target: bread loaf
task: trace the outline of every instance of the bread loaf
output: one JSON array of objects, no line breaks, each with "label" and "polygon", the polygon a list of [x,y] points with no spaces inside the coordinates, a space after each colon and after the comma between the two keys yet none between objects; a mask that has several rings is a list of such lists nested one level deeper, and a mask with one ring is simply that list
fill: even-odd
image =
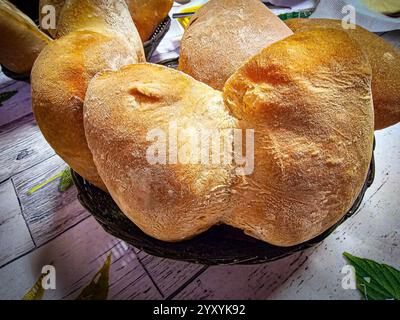
[{"label": "bread loaf", "polygon": [[255,128],[255,154],[254,173],[235,186],[232,200],[233,214],[225,216],[224,222],[241,229],[254,237],[279,246],[291,246],[314,238],[339,221],[354,203],[365,181],[371,159],[373,143],[373,111],[371,89],[371,69],[367,59],[357,43],[342,31],[329,29],[317,29],[299,33],[271,45],[250,59],[227,81],[223,92],[224,100],[232,115],[241,120],[239,126],[243,128]]},{"label": "bread loaf", "polygon": [[[167,16],[173,4],[173,0],[125,0],[128,6],[132,18],[139,33],[140,37],[143,42],[147,41],[151,36],[157,27]],[[45,5],[54,5],[56,11],[57,24],[59,19],[61,11],[64,5],[69,0],[40,0],[40,9]],[[56,30],[51,29],[47,30],[54,39],[56,36]],[[80,12],[78,15],[75,11],[71,16],[80,16]],[[42,19],[44,15],[40,10],[40,15]],[[64,27],[69,25],[69,22],[65,22]],[[64,33],[68,31],[60,31]]]},{"label": "bread loaf", "polygon": [[[102,21],[107,21],[108,25],[115,18],[116,28],[122,23],[119,18],[133,25],[125,3],[121,0],[113,2],[118,10],[112,13],[112,5],[106,10],[99,12],[99,8],[94,8],[93,19],[88,19],[88,27],[85,27],[85,17],[92,14],[90,10],[81,11],[81,4],[75,7],[85,14],[79,18],[77,16],[69,28],[63,28],[63,19],[61,19],[61,30],[78,29],[80,30],[68,32],[66,36],[54,41],[42,51],[35,63],[31,74],[32,90],[32,100],[34,115],[45,138],[57,153],[77,172],[86,179],[106,191],[106,189],[98,174],[86,141],[83,124],[83,116],[82,109],[88,83],[93,76],[102,70],[115,70],[125,65],[143,61],[143,47],[135,48],[132,44],[140,42],[139,37],[134,41],[126,41],[119,32],[114,32],[112,26],[104,25]],[[69,10],[74,11],[73,7],[68,7],[64,18],[69,15]],[[117,17],[124,7],[126,12]],[[101,3],[105,5],[109,2],[105,0]],[[71,5],[78,2],[68,1]],[[125,19],[127,13],[130,20]],[[86,1],[81,3],[87,4],[90,2]],[[99,32],[95,32],[97,25]]]},{"label": "bread loaf", "polygon": [[181,44],[179,69],[184,72],[216,89],[222,89],[225,82],[245,61],[265,47],[292,34],[291,30],[263,4],[258,0],[211,0],[204,5],[192,18],[183,36]]},{"label": "bread loaf", "polygon": [[[117,71],[102,72],[90,81],[84,105],[84,123],[87,140],[99,173],[114,200],[126,215],[147,234],[164,241],[179,241],[193,237],[216,224],[225,223],[241,229],[253,237],[280,246],[291,246],[308,240],[320,234],[339,221],[353,204],[365,181],[372,153],[373,139],[373,115],[371,89],[371,70],[366,57],[355,41],[339,30],[313,30],[294,35],[271,45],[250,59],[231,76],[223,89],[223,101],[220,93],[180,72],[151,64],[138,64],[125,67]],[[171,162],[170,149],[158,149],[156,153],[164,155],[162,162],[153,162],[148,156],[155,140],[170,145],[171,127],[175,122],[179,138],[181,130],[193,128],[254,130],[254,171],[242,176],[237,170],[237,164],[226,162],[217,163]],[[193,146],[185,139],[177,141],[178,160],[181,148],[192,150]],[[220,147],[218,157],[227,155]]]},{"label": "bread loaf", "polygon": [[64,5],[60,14],[57,30],[56,38],[59,38],[73,31],[88,30],[108,35],[113,34],[120,37],[128,42],[132,50],[132,55],[137,56],[139,61],[145,61],[143,46],[136,28],[131,17],[127,6],[124,0],[67,0]]},{"label": "bread loaf", "polygon": [[342,29],[341,20],[319,19],[290,19],[285,22],[294,32],[301,32],[307,30],[318,28],[331,28],[343,30],[352,38],[357,41],[365,52],[368,58],[372,68],[372,87],[375,115],[375,130],[382,129],[400,122],[400,51],[381,38],[359,26],[354,29]]},{"label": "bread loaf", "polygon": [[144,42],[148,40],[154,32],[157,27],[167,16],[173,5],[173,0],[126,0],[132,17],[141,37],[142,41]]},{"label": "bread loaf", "polygon": [[[178,241],[190,238],[204,231],[221,220],[221,216],[230,208],[230,191],[234,177],[231,165],[213,165],[173,163],[169,155],[166,163],[148,163],[147,150],[153,139],[148,136],[153,130],[169,133],[174,122],[179,132],[186,129],[197,128],[223,129],[235,127],[235,119],[230,117],[223,104],[221,93],[175,70],[151,64],[137,64],[125,67],[118,71],[101,73],[90,82],[84,106],[84,121],[87,140],[99,173],[112,197],[124,213],[128,217],[146,233],[158,239],[168,241]],[[178,139],[177,151],[189,143],[187,139]],[[169,134],[168,141],[174,138]]]},{"label": "bread loaf", "polygon": [[8,69],[18,74],[25,75],[29,75],[33,64],[41,50],[52,40],[40,31],[33,21],[8,1],[0,0],[0,63]]}]

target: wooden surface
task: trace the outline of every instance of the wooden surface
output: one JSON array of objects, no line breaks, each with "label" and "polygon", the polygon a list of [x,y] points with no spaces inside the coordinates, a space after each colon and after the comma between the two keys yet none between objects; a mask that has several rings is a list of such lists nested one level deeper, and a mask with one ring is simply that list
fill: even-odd
[{"label": "wooden surface", "polygon": [[[209,267],[154,257],[142,252],[107,234],[77,201],[75,187],[63,192],[58,191],[59,177],[31,194],[31,189],[61,172],[66,166],[43,139],[30,111],[30,85],[10,80],[0,74],[0,92],[17,89],[19,93],[0,106],[0,299],[20,299],[39,277],[42,267],[48,263],[56,267],[57,289],[46,291],[44,299],[74,299],[102,266],[110,252],[112,256],[108,299],[315,299],[361,299],[356,290],[344,290],[341,286],[341,269],[347,264],[342,255],[344,251],[400,267],[400,124],[376,133],[377,144],[376,155],[376,180],[368,191],[358,213],[342,225],[322,243],[316,247],[272,263],[253,266],[223,266]],[[170,58],[177,54],[176,46],[170,42],[159,48],[152,60]],[[384,38],[400,46],[400,31],[382,34]],[[171,31],[172,43],[180,34],[175,20]]]}]

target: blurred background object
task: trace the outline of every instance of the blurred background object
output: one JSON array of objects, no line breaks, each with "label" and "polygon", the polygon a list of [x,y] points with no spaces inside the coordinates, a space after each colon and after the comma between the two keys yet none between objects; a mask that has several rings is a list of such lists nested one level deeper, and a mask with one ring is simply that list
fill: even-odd
[{"label": "blurred background object", "polygon": [[[350,14],[349,10],[353,10],[356,19],[355,24],[359,25],[372,32],[385,32],[400,29],[400,19],[386,15],[380,12],[371,10],[371,8],[366,5],[369,0],[320,0],[320,1],[314,13],[310,18],[319,18],[342,19]],[[384,0],[380,1],[381,5],[388,4],[393,0]],[[400,0],[394,0],[394,3],[400,4]],[[372,0],[370,4],[371,6]]]},{"label": "blurred background object", "polygon": [[400,13],[400,1],[398,0],[362,0],[362,1],[370,10],[378,12],[389,15],[394,14],[396,14]]}]

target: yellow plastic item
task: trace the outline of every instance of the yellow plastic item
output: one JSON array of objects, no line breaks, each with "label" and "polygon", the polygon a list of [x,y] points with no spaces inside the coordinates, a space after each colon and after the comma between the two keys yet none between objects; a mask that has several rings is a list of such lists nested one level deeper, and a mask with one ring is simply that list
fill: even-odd
[{"label": "yellow plastic item", "polygon": [[[179,18],[177,19],[185,30],[190,21],[191,17],[186,17],[182,18]],[[203,5],[196,5],[198,6],[189,7],[181,10],[179,13],[195,12]]]}]

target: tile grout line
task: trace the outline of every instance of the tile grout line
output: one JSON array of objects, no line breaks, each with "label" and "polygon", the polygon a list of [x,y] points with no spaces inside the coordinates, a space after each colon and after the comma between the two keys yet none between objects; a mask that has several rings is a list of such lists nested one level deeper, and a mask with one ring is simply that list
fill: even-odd
[{"label": "tile grout line", "polygon": [[[34,247],[32,250],[36,249],[37,247],[36,241],[35,241],[31,230],[24,214],[24,209],[21,202],[20,198],[19,198],[17,190],[12,176],[10,179],[12,186],[20,208],[20,212],[27,228],[34,246]],[[2,267],[1,265],[0,268]]]},{"label": "tile grout line", "polygon": [[139,263],[142,267],[147,275],[150,279],[151,283],[152,282],[156,289],[164,300],[165,298],[165,296],[161,290],[158,286],[153,278],[150,273],[145,266],[138,255],[138,253],[134,250],[134,246],[133,248],[131,248],[131,249],[136,256],[136,259],[137,257]]},{"label": "tile grout line", "polygon": [[28,167],[20,171],[18,171],[14,173],[10,176],[1,181],[0,180],[0,184],[1,184],[9,180],[9,179],[13,179],[15,176],[25,172],[25,171],[29,170],[38,165],[58,155],[54,153],[54,154],[45,159],[42,160],[42,161],[35,163]]},{"label": "tile grout line", "polygon": [[184,289],[209,268],[209,266],[205,265],[190,278],[183,284],[181,286],[168,296],[167,296],[165,300],[171,300],[175,297]]},{"label": "tile grout line", "polygon": [[[11,121],[7,123],[2,124],[0,127],[0,133],[9,132],[20,128],[20,127],[16,125],[20,122],[21,122],[25,121],[25,119],[31,118],[32,121],[33,119],[36,125],[37,125],[36,121],[34,117],[33,112],[30,113],[25,115]],[[10,127],[12,126],[15,125],[15,127],[6,131],[1,131],[4,130],[10,126]],[[30,121],[26,121],[27,122],[31,121],[29,120]]]},{"label": "tile grout line", "polygon": [[[283,287],[285,283],[287,283],[290,278],[306,263],[311,255],[314,251],[309,255],[305,255],[304,260],[288,275],[282,282],[279,286],[279,287]],[[276,290],[274,290],[269,294],[271,294]],[[300,259],[302,256],[302,255],[298,258]]]},{"label": "tile grout line", "polygon": [[5,267],[23,257],[37,250],[53,241],[62,235],[66,232],[77,226],[79,224],[91,217],[90,213],[87,217],[84,217],[84,218],[73,225],[72,225],[58,234],[54,237],[42,243],[41,244],[17,257],[2,265],[0,265],[0,269],[4,268]]}]

